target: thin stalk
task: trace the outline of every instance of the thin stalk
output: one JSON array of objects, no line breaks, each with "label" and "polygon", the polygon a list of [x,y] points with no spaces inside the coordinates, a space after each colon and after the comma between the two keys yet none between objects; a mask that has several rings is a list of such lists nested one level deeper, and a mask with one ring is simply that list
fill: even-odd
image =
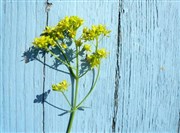
[{"label": "thin stalk", "polygon": [[62,93],[64,97],[68,103],[70,107],[72,107],[67,97],[64,93],[63,91]]},{"label": "thin stalk", "polygon": [[79,78],[78,74],[79,76],[79,49],[76,45],[76,79],[75,77],[76,81],[75,92],[75,96],[73,106],[74,107],[70,110],[72,110],[70,117],[68,126],[67,131],[67,133],[70,133],[72,126],[75,114],[76,110],[77,110],[76,106],[78,91]]},{"label": "thin stalk", "polygon": [[70,133],[72,126],[75,114],[75,111],[71,112],[70,116],[70,120],[68,126],[66,133]]},{"label": "thin stalk", "polygon": [[75,79],[76,77],[76,75],[75,75],[70,63],[66,55],[58,42],[56,42],[58,47],[62,53],[66,61],[69,65],[71,67],[68,67],[69,70],[72,75],[72,77],[73,75]]},{"label": "thin stalk", "polygon": [[79,50],[77,46],[76,47],[76,86],[75,90],[76,88],[75,93],[74,108],[76,106],[77,98],[78,90],[79,76],[78,77],[79,73],[79,57],[78,53],[79,55]]},{"label": "thin stalk", "polygon": [[98,72],[94,83],[91,88],[87,94],[83,99],[76,107],[77,108],[79,108],[83,102],[84,102],[94,89],[96,84],[99,77],[100,71],[100,65],[98,68]]},{"label": "thin stalk", "polygon": [[90,72],[90,69],[87,69],[83,74],[79,76],[79,78],[83,77],[89,70]]},{"label": "thin stalk", "polygon": [[76,78],[76,74],[75,76],[74,72],[71,67],[68,67],[69,70],[73,77]]},{"label": "thin stalk", "polygon": [[67,67],[72,75],[76,78],[76,76],[73,71],[72,69],[73,69],[71,65],[67,63],[62,60],[51,51],[52,50],[46,49],[49,53],[62,63]]},{"label": "thin stalk", "polygon": [[96,51],[97,53],[98,45],[98,37],[96,37]]},{"label": "thin stalk", "polygon": [[70,65],[70,63],[68,59],[63,50],[58,42],[56,42],[58,47],[62,53],[67,63]]},{"label": "thin stalk", "polygon": [[69,67],[71,67],[71,66],[62,60],[57,56],[50,50],[47,48],[46,50],[53,56],[58,60],[65,65]]}]

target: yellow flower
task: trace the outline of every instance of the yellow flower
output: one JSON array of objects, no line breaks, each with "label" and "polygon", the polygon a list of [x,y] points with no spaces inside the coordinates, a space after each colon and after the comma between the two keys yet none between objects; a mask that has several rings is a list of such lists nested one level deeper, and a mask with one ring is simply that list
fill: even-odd
[{"label": "yellow flower", "polygon": [[46,26],[44,31],[42,32],[45,34],[51,34],[55,29],[55,27],[52,27]]},{"label": "yellow flower", "polygon": [[75,42],[76,46],[80,47],[82,45],[82,41],[80,40],[75,40]]},{"label": "yellow flower", "polygon": [[100,24],[101,25],[92,25],[91,29],[88,29],[86,26],[83,30],[83,34],[82,37],[85,41],[89,41],[93,40],[97,38],[101,35],[107,36],[110,32],[111,31],[107,30],[105,26]]},{"label": "yellow flower", "polygon": [[69,37],[74,38],[76,36],[76,32],[79,27],[83,24],[84,20],[76,16],[72,16],[68,17],[66,16],[65,18],[60,21],[56,27],[57,30],[58,28],[58,31],[63,33],[63,34],[67,32],[69,36]]},{"label": "yellow flower", "polygon": [[90,53],[91,49],[91,46],[89,44],[85,44],[83,48],[85,51],[89,51]]},{"label": "yellow flower", "polygon": [[61,44],[62,48],[66,49],[67,47],[68,46],[64,43]]},{"label": "yellow flower", "polygon": [[69,32],[68,33],[69,37],[74,38],[75,38],[76,34],[76,31],[72,29],[71,29],[67,31]]},{"label": "yellow flower", "polygon": [[106,51],[103,47],[102,49],[98,49],[97,52],[98,56],[101,58],[106,58],[108,53]]},{"label": "yellow flower", "polygon": [[63,33],[62,33],[58,31],[56,36],[57,36],[58,39],[64,39],[64,37]]},{"label": "yellow flower", "polygon": [[40,36],[39,38],[35,38],[33,43],[35,47],[42,48],[42,49],[46,49],[48,46],[49,45],[53,46],[53,48],[56,44],[54,40],[48,36]]},{"label": "yellow flower", "polygon": [[92,57],[93,56],[88,54],[86,57],[87,61],[90,62],[92,58]]},{"label": "yellow flower", "polygon": [[53,91],[57,91],[64,92],[66,89],[67,91],[67,89],[69,85],[66,80],[63,80],[63,81],[57,84],[53,84],[52,87]]},{"label": "yellow flower", "polygon": [[102,49],[99,49],[94,53],[90,55],[87,55],[86,58],[87,62],[89,62],[89,63],[91,67],[91,68],[98,67],[101,62],[102,57],[103,58],[106,58],[108,53],[106,51],[103,47]]},{"label": "yellow flower", "polygon": [[97,26],[99,27],[98,28],[99,34],[104,34],[102,35],[107,36],[111,31],[106,29],[106,26],[101,24]]},{"label": "yellow flower", "polygon": [[99,66],[100,62],[100,58],[97,57],[96,54],[91,54],[93,55],[87,55],[87,57],[86,58],[89,63],[92,69],[93,68]]}]

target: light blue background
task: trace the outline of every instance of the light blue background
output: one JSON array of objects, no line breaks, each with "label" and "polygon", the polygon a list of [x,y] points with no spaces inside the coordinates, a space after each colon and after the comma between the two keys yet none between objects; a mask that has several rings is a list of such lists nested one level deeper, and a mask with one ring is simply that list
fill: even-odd
[{"label": "light blue background", "polygon": [[[90,1],[85,0],[53,1],[49,1],[53,4],[48,14],[48,19],[45,11],[46,5],[45,1],[21,1],[6,1],[4,0],[0,2],[0,14],[1,18],[0,29],[0,90],[0,132],[65,132],[68,121],[69,115],[57,116],[63,112],[45,103],[44,105],[33,102],[36,97],[51,88],[51,84],[58,82],[65,78],[70,81],[69,76],[55,71],[47,67],[45,69],[45,85],[43,90],[43,65],[36,60],[26,64],[23,60],[22,53],[32,45],[33,38],[39,36],[46,24],[46,20],[52,26],[65,16],[77,15],[85,19],[85,25],[100,24],[98,23],[106,24],[108,28],[112,31],[110,37],[102,41],[101,46],[107,48],[110,53],[109,57],[103,61],[99,80],[95,90],[89,99],[85,102],[84,106],[91,107],[82,111],[78,111],[75,117],[72,132],[111,132],[134,133],[166,133],[177,133],[180,129],[180,46],[180,1],[164,0],[103,0]],[[55,92],[51,92],[46,100],[51,103],[61,108],[68,109],[66,102],[60,94]],[[92,78],[90,73],[81,83],[82,85],[80,89],[79,102],[86,93]],[[47,54],[46,62],[50,62],[50,58]]]}]

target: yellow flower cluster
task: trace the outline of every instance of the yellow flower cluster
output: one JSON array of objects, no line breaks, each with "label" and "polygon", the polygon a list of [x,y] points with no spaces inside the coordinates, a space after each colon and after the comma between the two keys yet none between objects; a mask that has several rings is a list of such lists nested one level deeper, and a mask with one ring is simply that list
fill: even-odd
[{"label": "yellow flower cluster", "polygon": [[80,47],[83,43],[80,39],[79,40],[75,40],[75,42],[76,46]]},{"label": "yellow flower cluster", "polygon": [[83,32],[82,39],[86,41],[90,41],[96,39],[97,38],[101,35],[105,36],[109,36],[108,35],[110,32],[110,30],[107,30],[105,26],[100,24],[101,25],[96,25],[98,26],[94,25],[90,28],[92,29],[88,29],[86,26],[83,30]]},{"label": "yellow flower cluster", "polygon": [[59,22],[57,26],[59,31],[66,32],[68,32],[66,33],[70,36],[68,37],[74,38],[76,36],[76,32],[79,27],[84,23],[84,20],[76,16],[69,16],[71,17],[66,17],[62,20]]},{"label": "yellow flower cluster", "polygon": [[94,53],[90,55],[86,55],[88,56],[86,58],[89,63],[91,67],[91,68],[98,67],[102,58],[106,58],[108,53],[107,52],[104,48],[100,49],[99,49]]},{"label": "yellow flower cluster", "polygon": [[56,45],[55,41],[51,38],[48,36],[40,36],[39,38],[35,38],[34,42],[33,43],[35,47],[41,48],[44,49],[42,48],[47,48],[49,44],[50,45],[53,47]]},{"label": "yellow flower cluster", "polygon": [[59,30],[57,26],[53,27],[51,27],[47,26],[43,32],[42,35],[50,36],[50,37],[54,39],[52,40],[58,41],[56,40],[64,39],[64,35],[62,31]]},{"label": "yellow flower cluster", "polygon": [[63,81],[57,84],[53,84],[52,87],[53,90],[56,91],[64,92],[66,89],[67,91],[67,89],[69,85],[66,80],[63,80]]},{"label": "yellow flower cluster", "polygon": [[[74,38],[76,35],[77,29],[83,24],[84,20],[76,16],[69,16],[71,17],[66,17],[59,22],[55,27],[49,27],[47,26],[39,38],[35,38],[34,42],[33,43],[36,47],[40,48],[44,48],[45,49],[49,46],[55,47],[54,46],[56,45],[56,41],[59,40],[63,39],[66,37],[64,36],[69,36],[70,38]],[[66,46],[64,45],[63,45],[64,47]]]},{"label": "yellow flower cluster", "polygon": [[46,27],[46,28],[43,33],[46,34],[50,35],[53,39],[57,40],[59,39],[63,39],[66,34],[69,34],[67,35],[71,38],[74,38],[76,34],[77,29],[83,24],[84,20],[76,16],[69,16],[71,17],[66,17],[59,22],[55,27],[49,28],[51,27]]},{"label": "yellow flower cluster", "polygon": [[102,49],[98,49],[97,52],[97,56],[100,58],[106,58],[108,53],[106,51],[104,48],[100,48]]},{"label": "yellow flower cluster", "polygon": [[[61,40],[61,47],[65,49],[67,48],[66,42],[65,44],[63,40],[66,37],[75,38],[77,30],[84,22],[84,20],[76,16],[69,16],[71,17],[66,17],[59,22],[55,27],[46,27],[40,37],[34,39],[33,45],[39,48],[46,49],[50,47],[48,46],[54,47],[57,45],[57,41]],[[79,48],[83,45],[82,50],[87,52],[91,52],[91,45],[87,44],[83,44],[87,41],[98,39],[99,36],[108,36],[110,32],[110,30],[107,30],[106,26],[101,24],[97,25],[94,25],[90,28],[85,27],[83,30],[83,32],[80,38],[74,41],[76,46],[80,47]],[[87,55],[87,58],[86,58],[92,68],[96,67],[99,65],[102,58],[106,58],[107,57],[107,53],[105,49],[98,49],[98,44],[96,44],[96,50],[90,54]],[[66,82],[64,80],[63,82],[58,84],[59,85],[53,85],[54,90],[58,90],[58,89],[63,87],[60,87],[67,84],[65,84]]]},{"label": "yellow flower cluster", "polygon": [[84,50],[87,51],[91,52],[91,46],[89,44],[85,44],[83,47]]},{"label": "yellow flower cluster", "polygon": [[[58,24],[53,27],[51,27],[47,26],[39,37],[35,38],[33,42],[34,46],[38,48],[43,49],[49,54],[55,59],[60,63],[66,66],[69,71],[69,73],[74,80],[76,80],[75,104],[72,105],[69,101],[64,92],[68,89],[69,83],[65,80],[62,81],[56,84],[52,84],[52,90],[54,91],[61,92],[70,106],[71,108],[70,112],[72,113],[77,110],[86,99],[89,95],[91,91],[87,94],[79,104],[76,104],[76,100],[78,95],[78,83],[80,78],[84,76],[87,72],[96,67],[98,67],[98,73],[96,79],[97,80],[99,75],[100,67],[99,67],[102,59],[107,57],[108,53],[105,48],[99,48],[99,42],[101,38],[99,37],[108,37],[110,30],[107,29],[106,26],[101,24],[97,25],[92,25],[91,29],[87,27],[83,28],[82,34],[77,37],[77,31],[80,26],[84,23],[84,20],[76,16],[69,16],[71,17],[66,17],[60,21],[59,20]],[[96,81],[92,86],[90,90],[93,90],[94,86],[95,88]],[[82,69],[86,69],[87,67],[87,71],[81,72]],[[75,62],[74,64],[74,60],[76,60]],[[70,131],[69,128],[68,131]]]}]

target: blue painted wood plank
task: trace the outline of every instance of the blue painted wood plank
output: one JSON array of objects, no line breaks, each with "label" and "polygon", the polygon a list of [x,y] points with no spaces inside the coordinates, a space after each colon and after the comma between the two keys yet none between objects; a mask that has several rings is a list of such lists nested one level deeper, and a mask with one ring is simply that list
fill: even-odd
[{"label": "blue painted wood plank", "polygon": [[[0,89],[2,89],[2,51],[3,51],[1,46],[0,49]],[[0,45],[2,45],[2,39],[3,41],[2,36],[2,30],[3,32],[2,28],[3,30],[2,23],[2,15],[0,15],[0,34],[1,32],[0,37]],[[0,103],[2,106],[3,102],[2,104],[3,100],[3,94],[1,90],[0,92]],[[3,126],[3,119],[0,119],[0,133],[1,131],[1,130]],[[3,4],[4,3],[0,2],[0,11],[2,14],[3,10]],[[4,117],[3,116],[3,108],[0,108],[0,118]]]},{"label": "blue painted wood plank", "polygon": [[180,71],[179,73],[180,61],[179,59],[180,55],[180,40],[179,36],[180,26],[180,8],[179,10],[180,3],[177,1],[146,1],[141,0],[137,1],[129,1],[129,2],[122,0],[120,5],[121,11],[120,17],[121,25],[121,41],[120,43],[122,48],[120,54],[119,62],[120,68],[120,74],[121,78],[119,84],[119,99],[118,119],[116,129],[117,132],[150,132],[163,133],[161,132],[176,133],[178,130],[178,125],[180,105],[180,98],[179,96],[180,92],[179,88],[180,78]]},{"label": "blue painted wood plank", "polygon": [[42,105],[40,106],[33,102],[36,97],[36,95],[42,93],[43,90],[42,85],[43,81],[42,66],[39,62],[31,62],[26,65],[22,57],[25,50],[27,50],[32,44],[33,38],[39,34],[42,29],[44,29],[46,17],[44,2],[12,1],[3,1],[2,11],[1,13],[3,20],[1,25],[2,29],[2,42],[0,46],[1,52],[1,72],[2,77],[1,84],[1,93],[2,99],[0,107],[2,112],[1,123],[1,132],[42,132],[43,128],[43,118],[42,114],[43,110]]},{"label": "blue painted wood plank", "polygon": [[[77,15],[85,20],[85,26],[89,26],[93,24],[106,24],[112,32],[110,38],[105,39],[99,46],[107,48],[110,53],[109,57],[103,61],[101,69],[101,75],[96,88],[89,99],[84,103],[84,107],[85,106],[91,107],[82,111],[77,111],[74,123],[72,132],[104,132],[102,131],[111,132],[112,130],[112,119],[114,99],[115,74],[116,52],[117,38],[118,6],[117,1],[115,2],[85,1],[71,1],[67,2],[67,1],[60,2],[54,1],[49,1],[53,4],[49,14],[49,25],[51,26],[56,25],[58,21],[66,16]],[[61,116],[57,115],[64,112],[45,104],[45,132],[66,132],[67,125],[69,118],[69,114]],[[52,83],[56,83],[64,79],[64,78],[70,81],[69,75],[62,74],[46,67],[46,91],[52,88],[51,87]],[[51,92],[48,97],[47,101],[60,107],[65,109],[69,109],[68,105],[60,93],[55,92]],[[92,77],[92,73],[89,73],[84,80],[80,81],[81,86],[79,89],[79,93],[78,101],[80,101],[87,92],[91,83]],[[50,59],[48,55],[46,62],[51,62],[51,57]],[[71,95],[70,91],[66,92],[68,96],[72,96]],[[60,66],[59,69],[67,70]]]},{"label": "blue painted wood plank", "polygon": [[[178,126],[180,105],[179,89],[180,77],[179,69],[180,65],[179,56],[180,58],[179,45],[180,40],[178,34],[180,30],[180,24],[179,3],[176,1],[127,1],[121,0],[119,5],[119,1],[51,1],[53,5],[49,13],[49,25],[54,25],[65,16],[77,15],[85,19],[85,26],[99,23],[106,24],[112,31],[110,38],[104,40],[101,44],[102,47],[106,47],[110,52],[108,59],[103,61],[100,78],[95,90],[91,96],[84,105],[91,107],[82,111],[77,111],[73,127],[73,132],[173,132],[177,132],[179,128]],[[0,23],[0,29],[1,33],[0,38],[0,114],[0,132],[44,132],[64,132],[67,126],[69,115],[57,116],[63,112],[50,104],[66,109],[70,109],[67,104],[62,95],[56,92],[50,92],[43,107],[41,103],[33,103],[35,97],[43,93],[43,66],[39,61],[30,62],[26,65],[22,60],[22,53],[29,48],[34,37],[39,35],[46,25],[46,18],[45,5],[44,1],[4,1],[0,3],[0,12],[2,20]],[[60,81],[66,79],[70,82],[69,75],[60,73],[46,66],[45,85],[45,92],[51,89],[51,85]],[[92,73],[89,73],[81,83],[78,101],[87,93],[89,85],[92,79]],[[53,63],[49,55],[46,55],[46,63]],[[66,70],[61,65],[59,69]],[[69,90],[66,95],[71,96]]]}]

